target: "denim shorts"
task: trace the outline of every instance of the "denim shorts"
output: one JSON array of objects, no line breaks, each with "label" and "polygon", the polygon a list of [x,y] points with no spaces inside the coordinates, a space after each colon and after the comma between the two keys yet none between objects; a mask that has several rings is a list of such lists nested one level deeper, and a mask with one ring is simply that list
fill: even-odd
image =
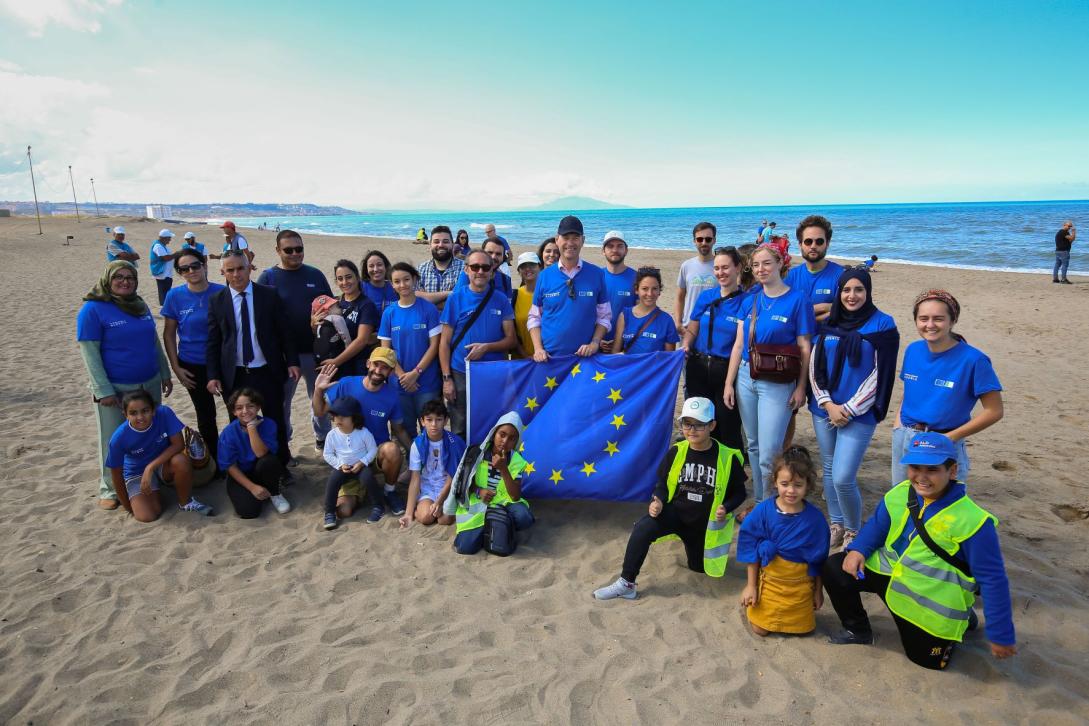
[{"label": "denim shorts", "polygon": [[[142,476],[136,476],[126,479],[125,484],[129,499],[131,499],[137,495],[141,494],[141,484]],[[155,469],[151,484],[152,491],[157,492],[165,483],[162,477],[162,466]]]}]

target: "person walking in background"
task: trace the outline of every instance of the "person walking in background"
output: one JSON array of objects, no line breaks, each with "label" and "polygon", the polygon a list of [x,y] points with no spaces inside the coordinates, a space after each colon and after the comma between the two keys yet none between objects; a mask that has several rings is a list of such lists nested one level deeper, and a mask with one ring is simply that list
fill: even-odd
[{"label": "person walking in background", "polygon": [[158,239],[151,245],[150,254],[149,269],[156,281],[159,305],[162,306],[166,296],[173,284],[173,268],[171,263],[175,255],[169,251],[169,245],[175,235],[170,229],[163,229],[159,232]]},{"label": "person walking in background", "polygon": [[[433,227],[430,242],[431,258],[418,266],[417,296],[433,304],[441,311],[445,303],[464,271],[464,261],[456,257],[450,229],[444,225]],[[469,237],[465,230],[458,230],[459,246],[463,243],[467,246]]]},{"label": "person walking in background", "polygon": [[717,287],[717,282],[714,273],[712,251],[715,245],[717,230],[714,224],[707,222],[699,222],[693,229],[692,234],[697,256],[684,261],[681,265],[678,277],[674,319],[678,327],[678,334],[683,336],[684,330],[691,318],[691,312],[695,302],[704,291]]},{"label": "person walking in background", "polygon": [[107,262],[112,262],[116,260],[121,260],[130,262],[135,266],[140,257],[131,246],[125,242],[126,232],[124,226],[118,226],[113,228],[113,238],[107,243],[106,250],[106,254]]},{"label": "person walking in background", "polygon": [[1066,221],[1055,236],[1055,252],[1056,258],[1053,270],[1053,283],[1070,284],[1067,275],[1072,245],[1076,238],[1076,230],[1072,221]]},{"label": "person walking in background", "polygon": [[613,345],[618,320],[623,310],[632,307],[635,303],[635,270],[625,264],[628,246],[622,232],[614,230],[606,233],[603,243],[603,254],[606,260],[605,273],[605,283],[612,314],[611,325],[611,336],[602,342],[602,352],[614,352]]}]

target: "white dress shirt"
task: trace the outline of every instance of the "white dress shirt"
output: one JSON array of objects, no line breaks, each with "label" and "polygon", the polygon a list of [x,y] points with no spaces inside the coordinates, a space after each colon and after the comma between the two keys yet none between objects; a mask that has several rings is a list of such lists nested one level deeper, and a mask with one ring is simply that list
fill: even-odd
[{"label": "white dress shirt", "polygon": [[[266,365],[267,361],[258,342],[255,326],[255,309],[253,303],[253,283],[250,282],[245,291],[245,300],[248,307],[250,324],[248,333],[251,337],[253,348],[253,358],[248,367],[257,368]],[[241,309],[243,298],[234,288],[229,288],[231,293],[236,325],[236,366],[243,366],[243,347]]]}]

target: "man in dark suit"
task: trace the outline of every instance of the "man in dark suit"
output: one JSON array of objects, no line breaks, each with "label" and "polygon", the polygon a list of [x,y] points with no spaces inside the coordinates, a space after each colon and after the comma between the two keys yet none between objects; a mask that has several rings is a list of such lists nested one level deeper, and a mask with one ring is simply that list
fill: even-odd
[{"label": "man in dark suit", "polygon": [[221,269],[228,286],[212,295],[209,302],[209,333],[207,346],[208,390],[227,399],[233,391],[246,387],[254,388],[264,399],[262,414],[277,423],[278,457],[285,465],[290,459],[286,425],[283,419],[283,394],[285,382],[289,376],[297,381],[300,376],[299,358],[293,341],[287,330],[284,316],[278,312],[279,298],[274,289],[251,283],[251,263],[241,251],[229,250],[222,257]]}]

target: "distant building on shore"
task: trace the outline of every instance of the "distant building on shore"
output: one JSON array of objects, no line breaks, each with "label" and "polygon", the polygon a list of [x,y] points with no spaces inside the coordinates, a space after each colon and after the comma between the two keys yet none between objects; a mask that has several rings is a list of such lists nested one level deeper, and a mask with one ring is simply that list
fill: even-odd
[{"label": "distant building on shore", "polygon": [[146,217],[153,219],[165,219],[172,216],[172,211],[170,206],[166,205],[146,205]]}]

